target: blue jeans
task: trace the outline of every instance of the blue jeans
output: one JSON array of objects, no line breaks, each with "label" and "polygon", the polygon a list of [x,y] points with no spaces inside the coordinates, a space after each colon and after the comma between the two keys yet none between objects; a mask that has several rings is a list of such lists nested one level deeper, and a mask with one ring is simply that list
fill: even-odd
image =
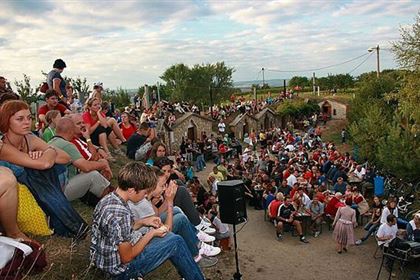
[{"label": "blue jeans", "polygon": [[369,237],[371,234],[376,232],[380,225],[381,224],[373,224],[369,222],[369,223],[365,225],[364,229],[368,231],[364,237],[360,239],[363,241],[366,241]]},{"label": "blue jeans", "polygon": [[[197,237],[197,232],[196,228],[192,225],[180,208],[175,206],[173,212],[173,225],[172,232],[181,236],[184,240],[190,252],[193,257],[197,256],[199,252],[198,247],[199,241]],[[161,220],[164,222],[166,219],[167,213],[165,212],[160,215]]]},{"label": "blue jeans", "polygon": [[12,170],[19,183],[26,185],[41,208],[50,219],[50,224],[56,234],[60,236],[73,237],[79,238],[83,236],[87,228],[87,224],[74,208],[72,206],[62,192],[59,180],[59,175],[63,170],[63,165],[55,165],[51,168],[46,170],[37,170],[29,168],[24,168],[4,161],[0,161],[0,166],[5,166]]},{"label": "blue jeans", "polygon": [[113,276],[113,279],[130,279],[144,276],[158,267],[167,260],[169,259],[178,271],[181,276],[187,280],[204,280],[204,277],[200,269],[191,256],[188,250],[187,246],[182,237],[171,232],[169,232],[165,237],[161,238],[155,237],[149,243],[137,257],[129,263],[125,272],[119,275]]},{"label": "blue jeans", "polygon": [[204,159],[204,155],[203,154],[199,154],[197,157],[196,162],[196,170],[198,171],[202,171],[206,165],[206,163]]}]

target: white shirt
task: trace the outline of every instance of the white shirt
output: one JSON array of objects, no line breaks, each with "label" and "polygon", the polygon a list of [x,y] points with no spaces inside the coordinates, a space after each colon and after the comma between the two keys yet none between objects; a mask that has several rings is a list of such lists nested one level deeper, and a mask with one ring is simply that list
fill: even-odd
[{"label": "white shirt", "polygon": [[388,240],[384,241],[379,241],[378,239],[378,244],[379,246],[383,244],[387,247],[390,242],[396,237],[398,230],[398,228],[396,224],[392,226],[390,226],[386,223],[380,226],[376,235],[378,237],[382,238],[386,236],[392,236],[392,238]]},{"label": "white shirt", "polygon": [[[380,223],[382,224],[386,224],[387,223],[387,219],[388,215],[390,215],[391,213],[389,209],[387,208],[389,207],[384,207],[383,211],[382,212]],[[394,216],[398,218],[398,208],[395,208],[392,214],[394,215]]]},{"label": "white shirt", "polygon": [[217,193],[218,187],[217,185],[219,181],[215,179],[212,184],[211,187],[212,190],[211,191],[213,195],[216,195]]},{"label": "white shirt", "polygon": [[220,133],[224,133],[225,131],[225,124],[222,122],[218,124],[218,129]]},{"label": "white shirt", "polygon": [[284,148],[290,152],[293,152],[295,149],[295,147],[291,144],[288,145]]},{"label": "white shirt", "polygon": [[297,181],[296,175],[295,177],[292,173],[287,179],[287,184],[292,187],[293,187],[293,186]]},{"label": "white shirt", "polygon": [[354,175],[361,179],[363,179],[363,178],[366,173],[365,167],[364,169],[363,166],[360,172],[356,169],[353,173],[356,174]]}]

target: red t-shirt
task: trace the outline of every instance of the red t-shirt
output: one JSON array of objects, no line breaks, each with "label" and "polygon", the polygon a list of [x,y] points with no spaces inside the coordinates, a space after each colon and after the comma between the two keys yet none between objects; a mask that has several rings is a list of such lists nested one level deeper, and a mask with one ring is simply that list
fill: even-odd
[{"label": "red t-shirt", "polygon": [[282,203],[282,201],[278,200],[273,200],[270,204],[269,211],[270,217],[274,218],[277,217],[278,209],[279,207]]},{"label": "red t-shirt", "polygon": [[317,192],[315,195],[316,199],[317,197],[319,201],[323,203],[324,203],[326,198],[324,194],[321,192]]},{"label": "red t-shirt", "polygon": [[[46,113],[52,110],[56,110],[60,111],[62,117],[63,116],[65,115],[65,111],[68,110],[65,106],[59,103],[55,108],[51,109],[50,110],[46,103],[38,109],[38,116],[41,115],[46,115]],[[40,128],[44,127],[45,124],[43,122],[39,121],[39,123],[38,127]]]},{"label": "red t-shirt", "polygon": [[314,152],[312,157],[314,161],[318,161],[320,157],[320,153],[321,152],[318,151]]},{"label": "red t-shirt", "polygon": [[229,150],[227,148],[224,144],[220,144],[219,147],[219,153],[225,154],[223,153],[225,153]]},{"label": "red t-shirt", "polygon": [[290,169],[286,169],[285,171],[284,169],[283,175],[283,179],[287,179],[291,174],[289,170]]},{"label": "red t-shirt", "polygon": [[328,214],[332,216],[333,217],[335,217],[337,211],[339,207],[341,207],[345,206],[342,202],[335,197],[333,197],[329,202],[326,207],[325,210],[325,214]]},{"label": "red t-shirt", "polygon": [[311,181],[313,176],[312,172],[308,170],[308,171],[305,172],[303,176],[305,180],[306,179],[307,181]]},{"label": "red t-shirt", "polygon": [[[91,126],[95,125],[97,121],[98,120],[94,120],[90,113],[90,112],[87,111],[83,113],[82,117],[83,121]],[[103,117],[107,117],[106,116],[103,112],[101,113]]]},{"label": "red t-shirt", "polygon": [[355,197],[354,196],[353,201],[354,203],[358,204],[363,201],[363,196],[360,195]]},{"label": "red t-shirt", "polygon": [[121,122],[120,127],[120,128],[124,137],[124,138],[128,140],[131,135],[136,131],[136,129],[133,125],[129,124],[131,125],[129,127],[125,127]]}]

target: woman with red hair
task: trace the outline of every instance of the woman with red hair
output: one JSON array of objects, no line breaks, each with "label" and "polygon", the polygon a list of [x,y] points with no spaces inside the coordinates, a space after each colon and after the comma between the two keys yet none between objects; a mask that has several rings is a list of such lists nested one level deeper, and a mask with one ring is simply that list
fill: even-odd
[{"label": "woman with red hair", "polygon": [[57,154],[55,163],[66,164],[70,161],[70,158],[64,151],[57,149],[51,147],[41,139],[31,133],[32,123],[32,115],[28,104],[23,101],[17,100],[5,102],[0,108],[0,130],[3,134],[3,142],[13,146],[18,150],[28,154],[31,158],[36,159],[40,158],[44,152],[51,149],[55,150]]},{"label": "woman with red hair", "polygon": [[[1,139],[0,154],[0,166],[6,166],[12,170],[18,182],[27,186],[42,209],[50,218],[50,223],[56,234],[63,236],[71,236],[76,237],[76,239],[85,237],[88,228],[86,223],[74,209],[67,200],[62,191],[61,186],[65,182],[60,182],[59,177],[63,170],[61,170],[59,165],[51,166],[56,163],[61,164],[68,164],[71,157],[61,150],[50,146],[41,139],[35,136],[31,133],[32,117],[28,104],[22,101],[7,101],[0,108],[0,130],[5,136]],[[35,166],[35,162],[40,163]]]}]

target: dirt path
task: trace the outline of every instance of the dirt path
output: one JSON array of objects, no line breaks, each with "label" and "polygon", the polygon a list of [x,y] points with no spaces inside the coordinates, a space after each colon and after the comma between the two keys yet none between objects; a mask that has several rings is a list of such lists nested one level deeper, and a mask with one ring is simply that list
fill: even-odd
[{"label": "dirt path", "polygon": [[[319,279],[329,279],[336,278],[341,280],[368,279],[375,279],[381,259],[374,259],[373,254],[377,246],[373,238],[369,239],[364,245],[351,247],[348,253],[339,255],[335,251],[335,244],[332,238],[332,233],[324,224],[323,232],[318,238],[308,237],[310,244],[302,244],[297,237],[292,237],[290,233],[285,233],[283,241],[276,241],[274,226],[263,219],[263,211],[248,207],[248,222],[238,234],[239,260],[242,279],[270,280],[275,279],[294,279],[298,280]],[[232,251],[221,256],[217,268],[218,279],[232,279],[235,268],[234,255]],[[212,170],[213,164],[208,164],[207,170],[196,174],[204,183],[208,173]],[[359,227],[356,231],[356,236],[361,236],[365,231]],[[237,229],[240,229],[242,225],[238,225]]]}]

